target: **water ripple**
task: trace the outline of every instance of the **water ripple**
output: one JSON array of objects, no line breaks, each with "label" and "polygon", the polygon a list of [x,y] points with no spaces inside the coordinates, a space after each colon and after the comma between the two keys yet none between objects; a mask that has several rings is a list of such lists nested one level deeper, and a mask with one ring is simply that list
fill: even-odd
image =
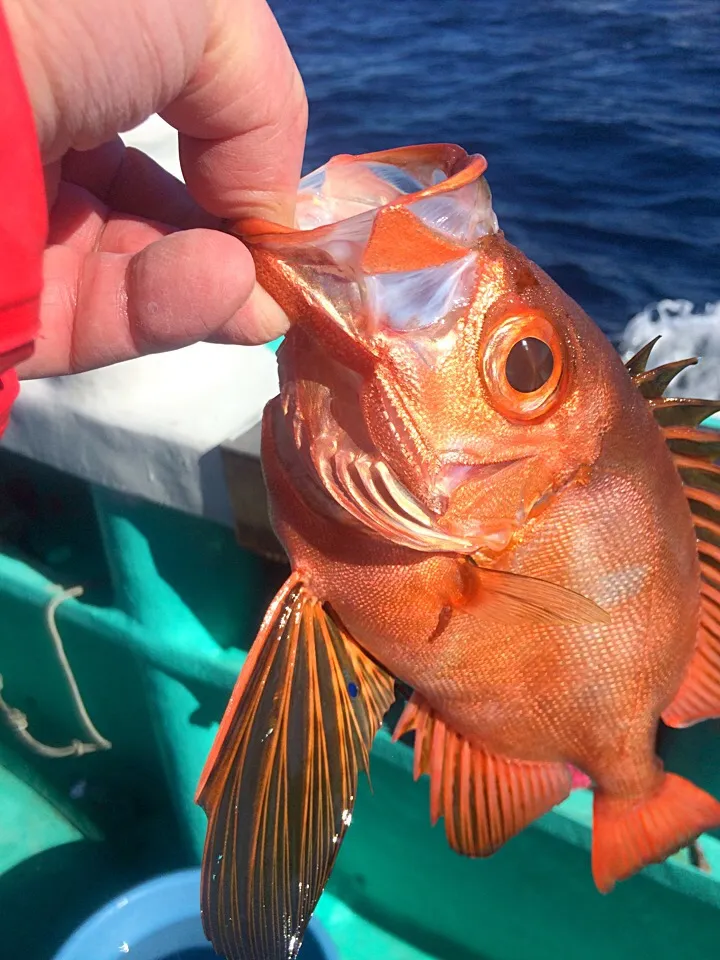
[{"label": "water ripple", "polygon": [[319,165],[335,152],[359,152],[421,141],[450,140],[487,155],[496,208],[508,236],[568,288],[610,335],[616,335],[635,311],[664,298],[714,301],[720,297],[720,109],[720,3],[712,0],[497,0],[492,4],[453,0],[367,0],[353,5],[344,0],[270,0],[305,79],[312,108],[305,169]]}]

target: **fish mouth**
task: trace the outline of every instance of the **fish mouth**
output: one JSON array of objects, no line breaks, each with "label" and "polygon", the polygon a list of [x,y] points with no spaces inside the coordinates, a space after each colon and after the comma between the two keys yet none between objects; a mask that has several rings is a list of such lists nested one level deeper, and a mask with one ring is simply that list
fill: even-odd
[{"label": "fish mouth", "polygon": [[474,553],[483,541],[480,533],[472,538],[442,530],[434,517],[395,476],[384,460],[344,448],[328,437],[313,442],[312,455],[318,478],[324,490],[348,515],[367,529],[399,545],[423,552]]},{"label": "fish mouth", "polygon": [[[362,448],[338,425],[315,434],[308,432],[308,424],[290,404],[291,394],[287,395],[285,403],[276,409],[280,421],[278,435],[287,438],[287,458],[292,461],[298,458],[318,486],[350,519],[385,539],[417,551],[473,554],[481,550],[495,551],[504,549],[516,528],[515,523],[506,520],[494,521],[467,518],[462,523],[444,524],[442,518],[449,506],[450,495],[462,485],[489,480],[509,470],[531,456],[526,450],[512,451],[517,455],[500,461],[481,461],[473,449],[451,449],[434,456],[428,451],[428,459],[434,459],[439,468],[426,470],[425,484],[432,502],[406,484],[401,476],[396,473],[377,448]],[[325,424],[335,423],[328,406],[322,419]],[[405,422],[400,421],[397,430],[408,432]],[[419,431],[411,439],[421,442]]]}]

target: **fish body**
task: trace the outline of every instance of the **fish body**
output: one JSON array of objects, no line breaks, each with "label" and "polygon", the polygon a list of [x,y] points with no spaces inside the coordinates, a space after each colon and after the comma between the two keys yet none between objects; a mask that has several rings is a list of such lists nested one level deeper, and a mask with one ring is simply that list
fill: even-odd
[{"label": "fish body", "polygon": [[[454,730],[487,749],[515,759],[567,762],[585,771],[598,785],[641,792],[655,784],[657,773],[653,747],[657,720],[676,692],[695,643],[699,610],[699,573],[695,535],[682,486],[657,425],[636,390],[621,409],[589,476],[573,481],[523,525],[493,567],[546,580],[590,597],[612,616],[610,624],[506,624],[459,611],[442,624],[442,614],[463,590],[456,554],[421,554],[336,521],[333,501],[312,508],[303,496],[302,481],[277,455],[276,431],[287,429],[277,399],[267,410],[263,456],[276,529],[296,570],[302,571],[309,589],[327,601],[352,636],[364,649],[422,696]],[[626,461],[642,455],[645,466],[639,475]]]},{"label": "fish body", "polygon": [[[230,960],[293,956],[349,821],[357,777],[398,678],[414,690],[395,735],[415,729],[415,775],[430,774],[432,821],[443,816],[450,845],[469,856],[486,856],[567,796],[579,770],[595,789],[593,875],[601,891],[720,824],[720,803],[687,781],[664,772],[654,749],[659,718],[678,727],[720,713],[720,677],[710,655],[720,646],[720,595],[712,584],[720,554],[713,460],[715,435],[696,426],[712,410],[699,402],[667,401],[661,395],[674,370],[646,371],[647,351],[625,366],[591,319],[499,232],[482,175],[485,162],[455,147],[435,145],[334,160],[304,181],[297,214],[304,232],[246,223],[260,280],[295,321],[278,353],[281,391],[264,413],[262,456],[274,526],[294,571],[266,618],[227,711],[198,794],[210,818],[203,894],[205,931]],[[265,866],[237,880],[262,848]]]}]

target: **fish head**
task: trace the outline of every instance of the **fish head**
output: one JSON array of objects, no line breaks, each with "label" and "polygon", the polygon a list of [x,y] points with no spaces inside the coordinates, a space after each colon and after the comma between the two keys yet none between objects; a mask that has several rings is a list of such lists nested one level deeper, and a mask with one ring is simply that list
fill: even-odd
[{"label": "fish head", "polygon": [[[375,457],[385,470],[384,481],[438,532],[464,540],[466,550],[502,550],[519,527],[571,481],[581,479],[598,457],[603,434],[620,411],[626,376],[612,346],[584,312],[538,267],[507,241],[498,226],[484,174],[485,160],[450,145],[428,145],[354,157],[337,157],[301,181],[295,231],[254,221],[243,225],[255,259],[259,280],[285,309],[296,327],[288,336],[304,349],[290,349],[280,380],[313,381],[326,401],[321,428],[336,455],[339,435],[356,457]],[[306,405],[317,402],[318,390],[304,391]]]}]

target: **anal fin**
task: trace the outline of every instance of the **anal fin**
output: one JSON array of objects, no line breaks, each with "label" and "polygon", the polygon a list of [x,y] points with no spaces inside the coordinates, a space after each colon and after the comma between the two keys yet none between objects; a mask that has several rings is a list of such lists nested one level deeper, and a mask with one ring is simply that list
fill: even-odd
[{"label": "anal fin", "polygon": [[474,857],[486,857],[498,850],[503,844],[567,797],[571,788],[571,769],[564,763],[535,763],[508,759],[488,752],[450,729],[420,695],[415,693],[401,716],[393,735],[395,740],[414,728],[415,733],[414,774],[416,780],[425,773],[430,775],[431,820],[434,825],[440,817],[444,818],[447,837],[451,847],[463,855]]}]

